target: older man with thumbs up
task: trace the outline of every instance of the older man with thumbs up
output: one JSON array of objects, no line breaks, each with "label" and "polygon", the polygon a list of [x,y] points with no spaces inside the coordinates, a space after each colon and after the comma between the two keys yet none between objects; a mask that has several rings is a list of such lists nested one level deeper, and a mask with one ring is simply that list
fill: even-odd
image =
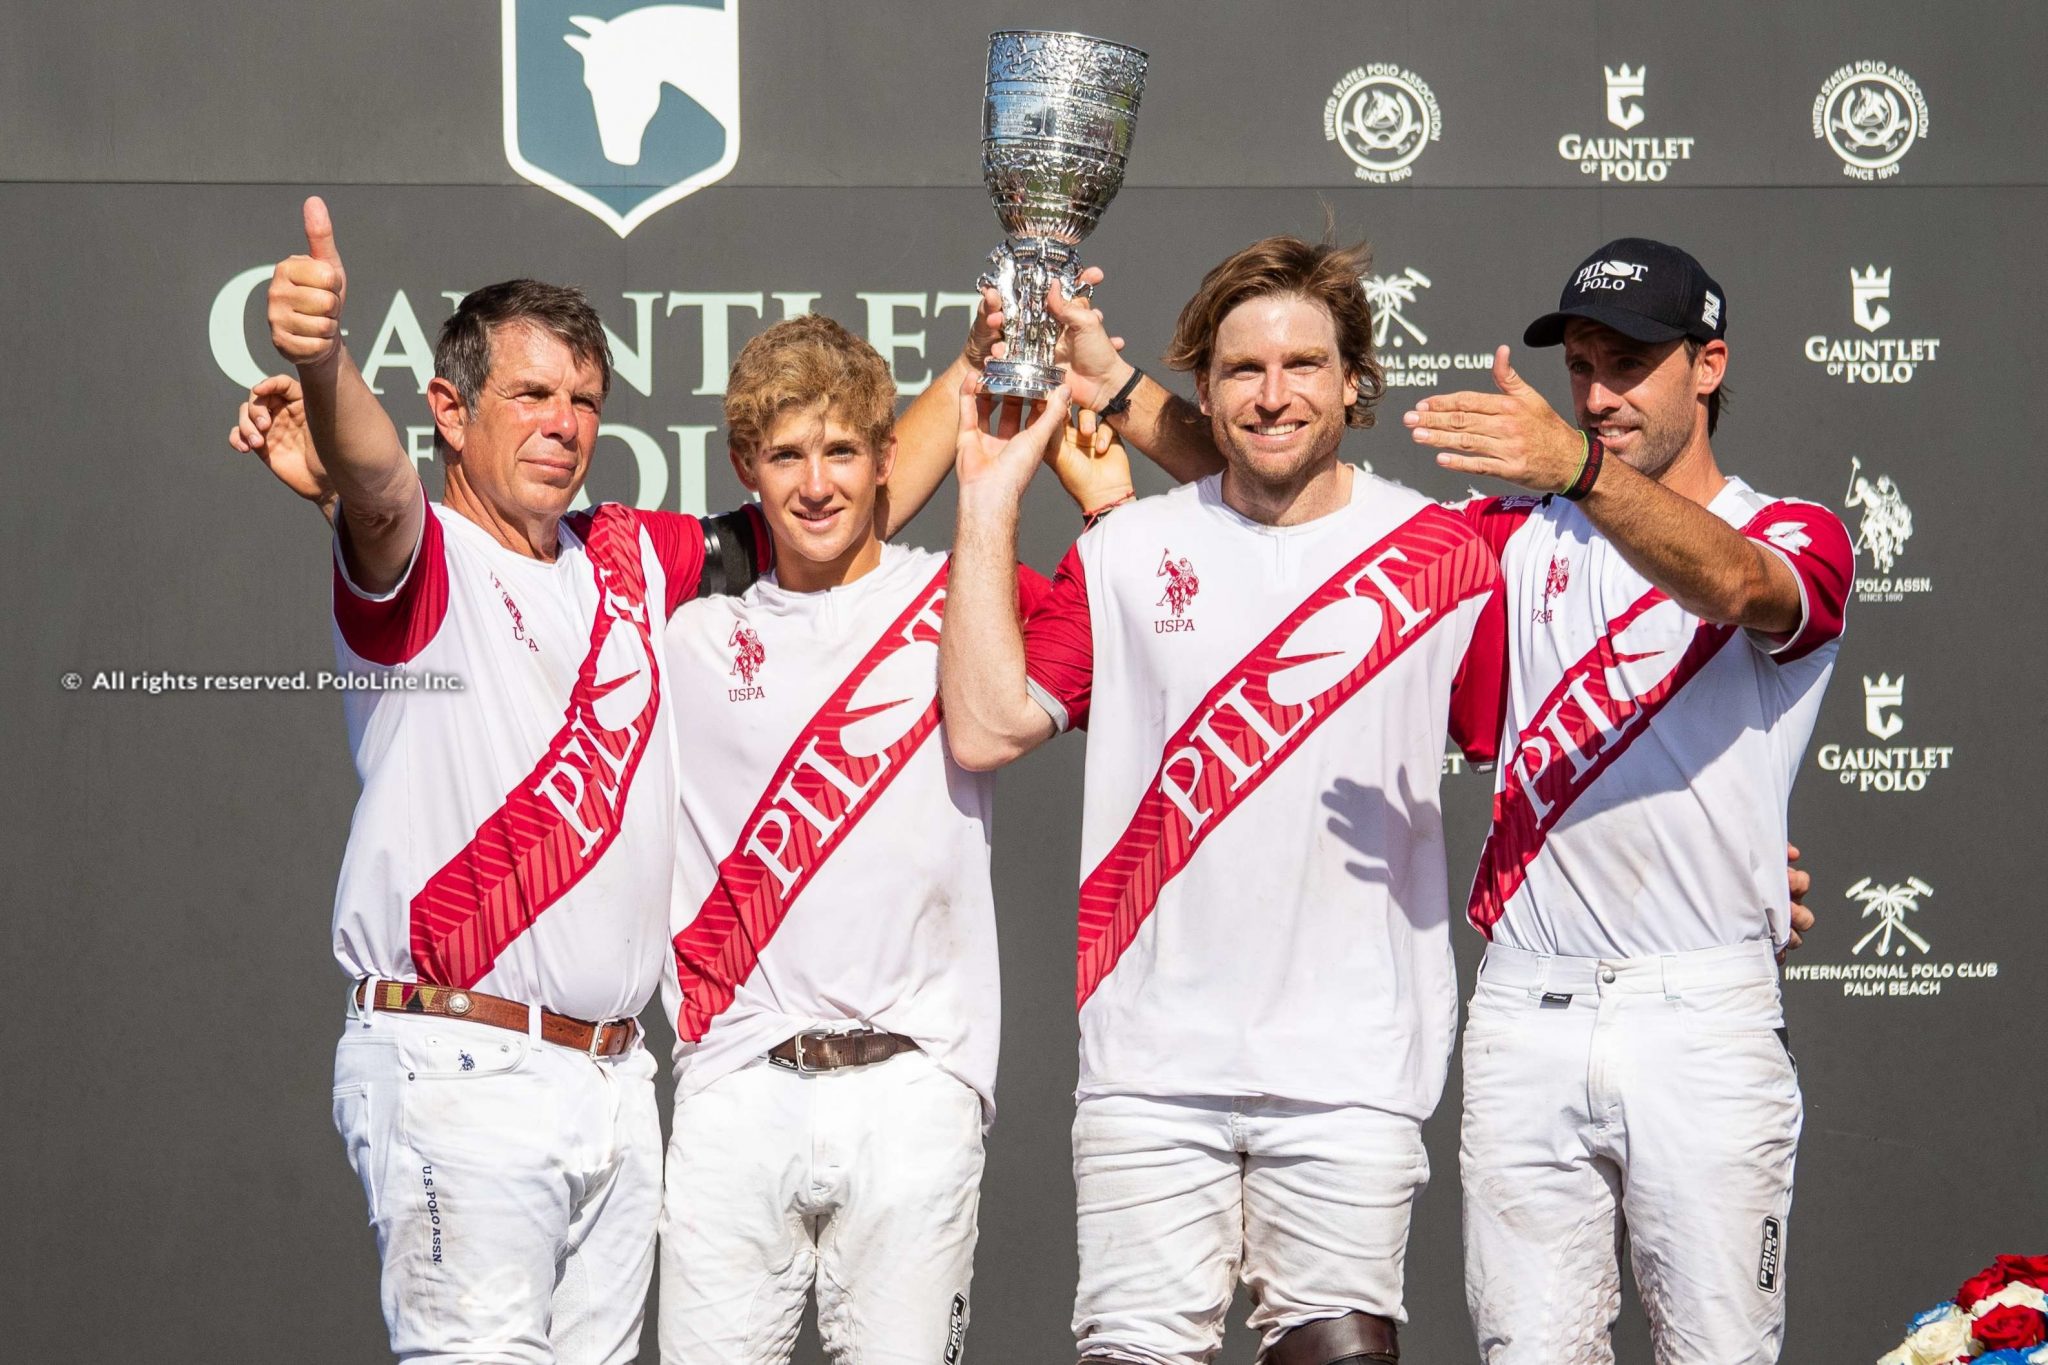
[{"label": "older man with thumbs up", "polygon": [[[609,1365],[636,1357],[661,1201],[662,1156],[650,1060],[634,1022],[663,975],[679,807],[673,695],[659,640],[668,617],[693,597],[744,591],[762,573],[770,541],[757,509],[707,519],[609,504],[569,513],[587,473],[612,370],[603,324],[579,291],[524,279],[486,286],[465,297],[441,329],[428,395],[447,481],[442,502],[431,505],[392,424],[339,340],[347,280],[324,202],[304,204],[307,251],[279,263],[268,297],[272,340],[300,376],[259,384],[232,439],[334,520],[333,612],[349,729],[363,790],[351,827],[332,924],[336,957],[355,981],[335,1067],[334,1117],[365,1190],[383,1261],[382,1295],[393,1351],[402,1361]],[[920,508],[952,465],[951,441],[922,441],[896,461],[886,529],[893,532]]]},{"label": "older man with thumbs up", "polygon": [[404,1361],[604,1364],[635,1357],[655,1244],[663,1162],[651,1060],[634,1020],[658,984],[665,945],[678,794],[660,632],[682,601],[750,584],[764,535],[756,513],[706,519],[608,504],[570,514],[588,469],[611,373],[604,327],[580,292],[524,279],[491,285],[466,296],[441,330],[428,397],[447,474],[443,501],[431,505],[393,426],[339,339],[348,282],[324,203],[305,203],[306,251],[279,264],[268,297],[273,344],[297,367],[313,448],[287,482],[334,507],[333,603],[339,671],[362,680],[345,697],[350,740],[364,788],[351,827],[332,919],[335,955],[353,980],[336,1066],[333,1115],[365,1191],[383,1262],[382,1299],[394,1353]]}]

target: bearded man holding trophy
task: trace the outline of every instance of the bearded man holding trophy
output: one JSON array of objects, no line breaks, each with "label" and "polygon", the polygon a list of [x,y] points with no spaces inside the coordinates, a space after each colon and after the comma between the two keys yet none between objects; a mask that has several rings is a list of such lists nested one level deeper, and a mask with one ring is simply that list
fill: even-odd
[{"label": "bearded man holding trophy", "polygon": [[1060,338],[1059,321],[1091,318],[1073,251],[1121,183],[1145,56],[1075,34],[995,34],[985,120],[984,175],[1009,236],[983,281],[1000,293],[1007,352],[959,402],[959,513],[939,667],[949,746],[964,769],[993,769],[1092,717],[1084,800],[1077,993],[1081,1039],[1074,1145],[1079,1279],[1073,1323],[1082,1360],[1190,1364],[1213,1358],[1238,1278],[1252,1286],[1262,1359],[1275,1365],[1394,1362],[1411,1209],[1428,1176],[1419,1127],[1440,1097],[1456,1012],[1437,780],[1448,736],[1477,758],[1492,757],[1501,709],[1498,631],[1501,591],[1493,555],[1454,515],[1335,458],[1346,426],[1368,426],[1382,387],[1357,252],[1280,237],[1255,244],[1214,269],[1183,313],[1169,360],[1193,372],[1223,474],[1134,503],[1120,446],[1092,460],[1071,431],[1053,461],[1089,517],[1045,601],[1021,622],[1014,590],[1020,497],[1045,455],[1043,440],[988,419],[1012,397],[1067,406],[1062,359],[1101,419],[1125,410],[1141,377],[1135,369],[1113,394],[1097,381],[1114,357],[1098,323]]}]

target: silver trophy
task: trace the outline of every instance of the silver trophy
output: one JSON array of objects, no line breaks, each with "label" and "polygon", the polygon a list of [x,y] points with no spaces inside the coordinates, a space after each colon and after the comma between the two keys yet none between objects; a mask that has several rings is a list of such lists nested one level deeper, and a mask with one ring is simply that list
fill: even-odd
[{"label": "silver trophy", "polygon": [[1053,357],[1060,327],[1045,310],[1047,287],[1057,278],[1068,297],[1086,297],[1074,248],[1093,228],[1121,186],[1147,67],[1147,53],[1077,33],[1005,31],[991,34],[987,70],[983,149],[984,181],[1008,239],[991,254],[980,284],[997,290],[1002,300],[1007,357],[985,363],[985,391],[1002,396],[1042,397],[1058,386],[1062,377]]}]

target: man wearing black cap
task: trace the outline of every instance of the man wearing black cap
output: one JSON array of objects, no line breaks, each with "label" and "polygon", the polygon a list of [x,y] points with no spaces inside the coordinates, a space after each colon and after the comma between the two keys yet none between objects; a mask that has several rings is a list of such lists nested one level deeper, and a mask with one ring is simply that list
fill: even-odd
[{"label": "man wearing black cap", "polygon": [[1789,792],[1832,667],[1854,565],[1850,540],[1835,515],[1814,503],[1773,499],[1720,472],[1711,448],[1728,357],[1726,295],[1688,253],[1629,237],[1602,246],[1571,275],[1556,310],[1529,325],[1527,345],[1563,345],[1578,425],[1567,424],[1496,352],[1493,392],[1425,398],[1405,420],[1444,468],[1502,478],[1536,495],[1474,499],[1464,511],[1500,556],[1508,601],[1509,694],[1493,819],[1467,912],[1489,941],[1466,1029],[1462,1145],[1468,1301],[1489,1365],[1612,1359],[1608,1336],[1619,1305],[1618,1249],[1625,1233],[1661,1365],[1775,1362],[1782,1346],[1785,1242],[1802,1102],[1783,1034],[1775,958],[1791,936],[1786,880],[1779,870]]}]

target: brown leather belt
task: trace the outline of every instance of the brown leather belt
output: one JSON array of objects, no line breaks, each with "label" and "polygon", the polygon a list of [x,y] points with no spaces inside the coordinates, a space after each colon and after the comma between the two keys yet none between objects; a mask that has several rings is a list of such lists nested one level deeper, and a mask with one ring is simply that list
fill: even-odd
[{"label": "brown leather belt", "polygon": [[898,1034],[865,1030],[856,1032],[810,1032],[793,1036],[768,1051],[770,1064],[802,1073],[812,1073],[873,1064],[920,1047],[914,1039]]},{"label": "brown leather belt", "polygon": [[[353,997],[357,1007],[395,1013],[438,1016],[528,1033],[531,1008],[524,1003],[475,991],[422,983],[366,978],[358,983]],[[595,1056],[610,1057],[626,1053],[637,1035],[638,1023],[631,1019],[594,1023],[544,1010],[540,1012],[540,1038],[546,1042]]]},{"label": "brown leather belt", "polygon": [[1398,1365],[1399,1356],[1397,1326],[1388,1318],[1354,1311],[1335,1318],[1310,1321],[1285,1332],[1264,1357],[1267,1365]]}]

